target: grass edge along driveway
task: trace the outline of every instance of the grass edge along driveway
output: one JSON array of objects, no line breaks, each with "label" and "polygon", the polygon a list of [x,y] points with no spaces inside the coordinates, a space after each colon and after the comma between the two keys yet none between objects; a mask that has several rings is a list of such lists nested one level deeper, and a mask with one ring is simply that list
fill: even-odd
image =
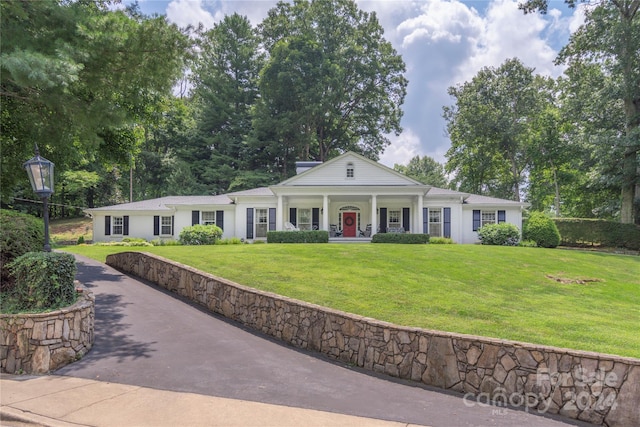
[{"label": "grass edge along driveway", "polygon": [[260,245],[176,246],[135,248],[88,246],[72,246],[64,249],[105,262],[106,254],[130,250],[142,250],[165,257],[241,284],[320,305],[401,325],[484,336],[640,358],[640,257],[570,250],[470,245],[312,244],[266,244]]}]

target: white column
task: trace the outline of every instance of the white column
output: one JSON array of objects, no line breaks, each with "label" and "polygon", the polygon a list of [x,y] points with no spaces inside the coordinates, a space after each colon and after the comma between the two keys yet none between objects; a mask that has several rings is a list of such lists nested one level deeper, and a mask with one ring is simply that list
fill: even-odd
[{"label": "white column", "polygon": [[418,234],[423,233],[424,233],[423,226],[424,219],[423,216],[423,211],[424,203],[423,201],[424,197],[421,193],[418,197],[417,209],[418,213],[417,217],[418,219],[418,225],[416,229]]},{"label": "white column", "polygon": [[372,237],[375,233],[376,234],[378,226],[377,225],[378,222],[377,217],[377,195],[372,195],[371,200],[371,235]]},{"label": "white column", "polygon": [[323,195],[323,209],[322,218],[323,216],[322,223],[322,230],[328,231],[329,229],[329,200],[327,194]]},{"label": "white column", "polygon": [[283,199],[282,195],[278,195],[277,198],[276,222],[276,230],[278,231],[282,231],[284,227],[283,226],[283,218],[284,212]]}]

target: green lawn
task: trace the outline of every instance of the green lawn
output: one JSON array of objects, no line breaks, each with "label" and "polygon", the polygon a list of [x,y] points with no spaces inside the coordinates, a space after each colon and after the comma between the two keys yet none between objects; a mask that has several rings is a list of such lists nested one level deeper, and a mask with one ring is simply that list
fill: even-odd
[{"label": "green lawn", "polygon": [[[501,338],[640,358],[640,257],[555,249],[501,247],[472,245],[304,244],[287,245],[267,244],[194,247],[183,246],[142,248],[75,246],[64,249],[103,261],[108,253],[132,249],[145,250],[246,285],[337,309],[403,325]],[[546,276],[562,279],[585,281],[587,283],[561,283]]]}]

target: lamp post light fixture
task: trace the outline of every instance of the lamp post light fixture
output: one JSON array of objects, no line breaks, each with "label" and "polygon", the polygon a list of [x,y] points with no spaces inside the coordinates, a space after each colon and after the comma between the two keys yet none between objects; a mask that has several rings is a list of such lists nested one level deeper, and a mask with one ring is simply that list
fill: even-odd
[{"label": "lamp post light fixture", "polygon": [[54,163],[40,156],[37,144],[35,147],[35,156],[24,163],[23,166],[27,173],[33,190],[38,196],[42,198],[43,204],[44,234],[44,252],[51,252],[49,240],[49,222],[48,199],[54,192]]}]

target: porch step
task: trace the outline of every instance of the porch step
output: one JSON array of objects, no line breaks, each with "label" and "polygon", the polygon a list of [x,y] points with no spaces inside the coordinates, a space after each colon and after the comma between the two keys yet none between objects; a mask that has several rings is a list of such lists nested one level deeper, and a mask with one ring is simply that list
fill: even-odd
[{"label": "porch step", "polygon": [[329,238],[329,243],[370,243],[372,238],[368,237],[369,238],[361,237],[332,237],[334,238]]}]

